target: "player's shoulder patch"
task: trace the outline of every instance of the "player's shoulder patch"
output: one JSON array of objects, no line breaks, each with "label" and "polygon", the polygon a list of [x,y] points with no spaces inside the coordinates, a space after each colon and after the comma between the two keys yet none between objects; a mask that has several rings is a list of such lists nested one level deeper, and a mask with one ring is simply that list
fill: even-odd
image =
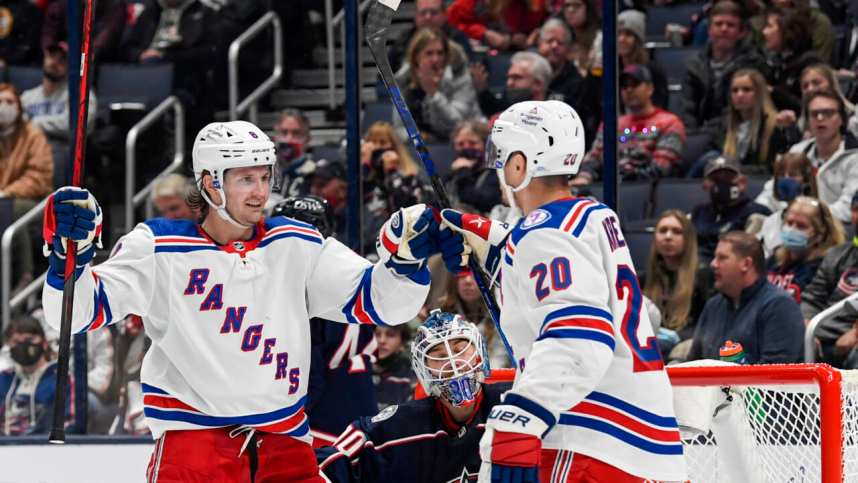
[{"label": "player's shoulder patch", "polygon": [[522,223],[521,228],[526,230],[527,229],[538,226],[550,220],[552,216],[550,212],[546,210],[542,209],[536,209],[527,216]]},{"label": "player's shoulder patch", "polygon": [[397,405],[392,405],[385,408],[377,414],[370,419],[372,423],[376,423],[376,424],[391,418],[397,411],[399,406]]}]

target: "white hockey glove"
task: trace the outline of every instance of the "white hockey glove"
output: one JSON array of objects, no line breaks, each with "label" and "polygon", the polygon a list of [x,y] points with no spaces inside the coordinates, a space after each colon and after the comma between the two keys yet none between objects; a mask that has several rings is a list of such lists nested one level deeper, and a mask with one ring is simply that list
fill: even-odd
[{"label": "white hockey glove", "polygon": [[101,248],[102,218],[102,211],[97,201],[88,190],[76,187],[62,187],[49,196],[44,212],[43,223],[44,253],[48,257],[51,271],[62,279],[65,268],[65,255],[66,243],[69,238],[75,241],[77,249],[75,279],[80,275],[84,266],[92,260],[96,247]]},{"label": "white hockey glove", "polygon": [[506,223],[472,214],[465,214],[452,209],[446,209],[441,212],[442,228],[448,228],[464,236],[463,240],[449,239],[442,234],[441,239],[441,251],[448,269],[452,272],[457,272],[467,265],[469,256],[473,251],[484,270],[495,280],[499,264],[500,256],[508,235],[512,231],[512,227]]},{"label": "white hockey glove", "polygon": [[424,204],[419,204],[403,208],[396,212],[385,222],[380,231],[377,243],[377,250],[379,257],[385,265],[399,275],[411,277],[419,275],[428,277],[428,270],[426,266],[426,259],[439,252],[438,240],[439,236],[439,225],[431,208]]},{"label": "white hockey glove", "polygon": [[503,403],[492,408],[486,423],[485,432],[480,442],[480,454],[482,462],[479,478],[479,483],[539,483],[539,469],[542,447],[541,440],[555,424],[556,418],[548,410],[528,399],[508,392],[503,399]]}]

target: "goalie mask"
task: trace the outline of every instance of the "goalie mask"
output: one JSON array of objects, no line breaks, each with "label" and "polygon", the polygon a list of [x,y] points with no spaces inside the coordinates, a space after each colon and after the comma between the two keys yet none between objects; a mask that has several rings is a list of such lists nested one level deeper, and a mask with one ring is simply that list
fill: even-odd
[{"label": "goalie mask", "polygon": [[[577,174],[585,152],[585,137],[582,121],[573,108],[560,101],[531,101],[519,102],[508,108],[494,122],[486,147],[486,167],[497,170],[501,186],[511,207],[516,208],[513,193],[526,188],[534,177],[560,175],[570,176]],[[507,185],[504,174],[504,166],[514,153],[522,153],[526,162],[526,171],[524,180],[516,187]]]},{"label": "goalie mask", "polygon": [[465,320],[460,316],[434,309],[426,320],[418,329],[411,347],[413,369],[427,394],[447,401],[455,407],[467,406],[474,403],[484,381],[491,373],[484,341],[478,328],[472,323]]}]

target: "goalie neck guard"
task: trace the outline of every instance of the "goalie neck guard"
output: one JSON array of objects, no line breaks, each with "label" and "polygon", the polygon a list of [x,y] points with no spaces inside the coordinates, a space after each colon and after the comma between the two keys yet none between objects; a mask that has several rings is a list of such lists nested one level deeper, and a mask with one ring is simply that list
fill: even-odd
[{"label": "goalie neck guard", "polygon": [[[490,374],[490,370],[484,341],[478,328],[458,315],[435,310],[418,329],[411,349],[413,369],[427,394],[447,401],[455,407],[466,406],[474,403],[484,381]],[[439,345],[443,345],[443,349],[436,349]],[[458,342],[465,341],[465,345]]]}]

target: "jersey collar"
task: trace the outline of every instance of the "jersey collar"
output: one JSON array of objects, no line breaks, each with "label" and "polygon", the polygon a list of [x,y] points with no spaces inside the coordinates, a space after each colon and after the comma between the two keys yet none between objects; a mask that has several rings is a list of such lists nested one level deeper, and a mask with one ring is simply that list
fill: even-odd
[{"label": "jersey collar", "polygon": [[265,236],[266,230],[264,220],[260,220],[253,228],[253,233],[251,239],[247,240],[239,240],[231,241],[223,245],[219,244],[214,240],[202,229],[201,225],[197,224],[198,232],[210,242],[224,252],[238,254],[242,259],[249,252],[255,249]]}]

